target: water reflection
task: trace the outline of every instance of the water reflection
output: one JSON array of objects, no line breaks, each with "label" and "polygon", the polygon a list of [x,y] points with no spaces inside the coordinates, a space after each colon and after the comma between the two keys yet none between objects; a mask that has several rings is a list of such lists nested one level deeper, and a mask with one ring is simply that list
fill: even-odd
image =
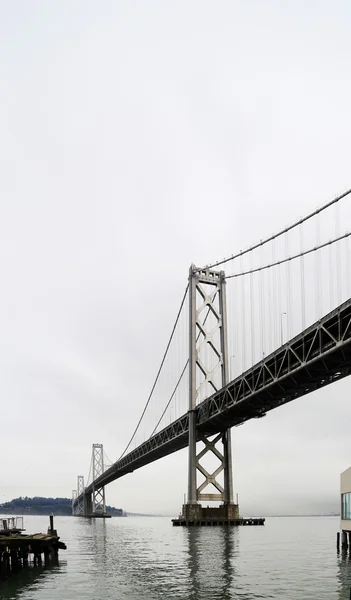
[{"label": "water reflection", "polygon": [[82,538],[83,542],[79,550],[81,558],[85,551],[86,555],[84,572],[89,593],[98,598],[114,598],[117,589],[121,600],[152,599],[168,597],[191,600],[212,599],[229,600],[233,598],[234,578],[234,559],[238,544],[238,531],[230,527],[174,529],[166,522],[160,527],[154,527],[155,520],[140,521],[137,528],[134,522],[115,522],[94,521],[82,523]]},{"label": "water reflection", "polygon": [[350,554],[346,551],[342,551],[338,556],[338,570],[339,592],[339,600],[350,600],[351,596],[351,559]]},{"label": "water reflection", "polygon": [[238,530],[230,527],[221,527],[212,529],[190,528],[187,532],[188,556],[190,599],[207,598],[226,600],[233,598],[234,580],[235,571],[234,566],[234,556],[238,539]]},{"label": "water reflection", "polygon": [[19,569],[15,573],[11,573],[5,578],[0,579],[0,596],[1,600],[14,600],[22,597],[26,597],[26,589],[38,584],[38,583],[42,584],[47,577],[57,575],[61,569],[58,559],[53,559],[48,565],[38,566],[34,566],[30,564],[26,567]]},{"label": "water reflection", "polygon": [[82,539],[83,544],[86,548],[86,542],[87,536],[91,545],[90,552],[100,560],[103,565],[106,559],[107,541],[107,523],[105,519],[98,518],[100,519],[86,519],[83,524],[85,527],[84,537]]}]

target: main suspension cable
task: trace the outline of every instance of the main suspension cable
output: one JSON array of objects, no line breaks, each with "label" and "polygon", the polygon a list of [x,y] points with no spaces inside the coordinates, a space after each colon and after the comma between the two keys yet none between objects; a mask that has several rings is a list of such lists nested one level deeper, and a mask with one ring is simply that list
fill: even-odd
[{"label": "main suspension cable", "polygon": [[85,487],[88,487],[89,486],[91,482],[90,481],[90,477],[93,476],[92,471],[93,461],[93,457],[92,455],[90,463],[90,467],[88,477],[87,483]]},{"label": "main suspension cable", "polygon": [[189,363],[189,358],[186,362],[181,374],[171,395],[169,400],[164,409],[155,427],[150,436],[150,438],[154,435],[167,410],[178,388],[183,377],[187,367]]},{"label": "main suspension cable", "polygon": [[273,267],[279,265],[283,264],[316,251],[320,249],[325,247],[330,246],[335,243],[350,236],[351,232],[348,232],[343,235],[339,237],[309,249],[309,250],[302,252],[276,262],[256,268],[246,271],[229,275],[226,276],[226,279],[241,277],[246,275],[268,269]]},{"label": "main suspension cable", "polygon": [[157,383],[167,355],[171,343],[181,314],[187,294],[189,285],[187,285],[181,303],[170,337],[159,368],[154,382],[150,393],[140,418],[134,431],[126,447],[121,455],[118,460],[119,460],[123,457],[130,446],[133,440],[143,418],[147,408],[149,404],[153,393]]},{"label": "main suspension cable", "polygon": [[264,240],[262,240],[254,245],[248,248],[221,260],[205,266],[207,268],[213,268],[238,258],[243,255],[248,253],[276,239],[281,236],[315,216],[322,212],[334,204],[338,202],[344,198],[351,193],[351,188],[327,203],[306,216],[295,222],[291,225],[275,234],[272,235]]},{"label": "main suspension cable", "polygon": [[[156,431],[158,426],[162,420],[169,406],[171,401],[173,398],[178,388],[183,377],[187,367],[189,363],[189,359],[187,359],[180,376],[172,393],[169,400],[158,421],[155,427],[150,436],[151,437],[153,436]],[[211,309],[210,310],[210,306],[207,311],[207,313],[203,321],[202,325],[205,325]],[[200,330],[196,338],[196,342],[198,341],[201,334]],[[215,296],[216,298],[217,293],[216,291]]]}]

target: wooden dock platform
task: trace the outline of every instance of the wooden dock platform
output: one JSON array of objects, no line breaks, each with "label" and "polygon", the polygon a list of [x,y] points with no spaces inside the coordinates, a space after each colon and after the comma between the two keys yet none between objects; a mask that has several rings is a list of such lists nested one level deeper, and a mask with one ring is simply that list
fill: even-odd
[{"label": "wooden dock platform", "polygon": [[57,558],[59,549],[66,549],[66,545],[62,542],[53,526],[53,518],[51,515],[50,520],[50,525],[47,534],[39,533],[31,535],[27,535],[17,531],[0,530],[0,573],[3,575],[11,571],[15,571],[22,567],[26,566],[31,559],[35,565],[41,565],[43,561],[47,563],[51,560]]},{"label": "wooden dock platform", "polygon": [[219,526],[263,526],[265,523],[265,518],[250,518],[228,519],[217,519],[207,518],[196,520],[188,520],[181,516],[180,517],[172,520],[173,527],[174,526],[208,527]]},{"label": "wooden dock platform", "polygon": [[23,524],[23,517],[11,517],[7,518],[0,518],[0,535],[8,535],[11,533],[20,533],[24,531]]}]

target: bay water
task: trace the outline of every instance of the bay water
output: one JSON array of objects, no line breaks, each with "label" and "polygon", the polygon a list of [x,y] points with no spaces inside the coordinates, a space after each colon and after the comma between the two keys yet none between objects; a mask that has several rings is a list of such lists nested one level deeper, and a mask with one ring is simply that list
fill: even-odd
[{"label": "bay water", "polygon": [[[169,517],[133,517],[92,520],[74,517],[55,517],[55,525],[61,538],[67,545],[67,551],[60,551],[59,564],[48,567],[29,567],[0,582],[0,598],[8,600],[152,600],[156,599],[203,600],[252,600],[256,599],[313,600],[349,600],[351,584],[351,561],[348,554],[336,553],[336,536],[339,526],[339,519],[335,517],[291,517],[267,518],[264,527],[233,527],[193,528],[173,527]],[[45,532],[48,526],[48,517],[25,517],[25,526],[28,533]]]}]

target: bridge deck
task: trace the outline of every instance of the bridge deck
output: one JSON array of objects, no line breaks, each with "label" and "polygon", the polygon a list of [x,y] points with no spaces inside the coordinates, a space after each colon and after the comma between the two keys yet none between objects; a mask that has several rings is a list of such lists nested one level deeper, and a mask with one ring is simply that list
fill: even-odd
[{"label": "bridge deck", "polygon": [[[351,373],[351,299],[350,299],[258,363],[197,406],[197,425],[199,433],[214,434],[231,427],[239,425],[252,418],[260,418],[273,409],[345,377]],[[114,464],[94,482],[95,488],[103,486],[141,467],[187,446],[188,442],[188,415],[185,414]],[[92,492],[93,483],[85,489],[87,493]]]}]

